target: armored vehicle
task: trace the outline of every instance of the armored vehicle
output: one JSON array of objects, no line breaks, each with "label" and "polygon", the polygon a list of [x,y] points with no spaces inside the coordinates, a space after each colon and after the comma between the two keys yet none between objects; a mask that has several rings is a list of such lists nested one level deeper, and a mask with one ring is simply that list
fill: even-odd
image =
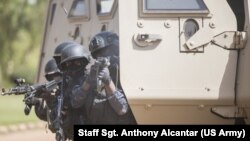
[{"label": "armored vehicle", "polygon": [[60,43],[64,41],[75,41],[87,47],[91,38],[96,34],[102,31],[110,31],[118,34],[120,42],[120,81],[124,90],[134,115],[138,124],[227,124],[250,123],[250,42],[248,42],[250,30],[250,2],[247,0],[50,0],[48,5],[47,16],[43,41],[42,44],[37,82],[45,80],[43,72],[46,62],[52,58],[55,47]]}]

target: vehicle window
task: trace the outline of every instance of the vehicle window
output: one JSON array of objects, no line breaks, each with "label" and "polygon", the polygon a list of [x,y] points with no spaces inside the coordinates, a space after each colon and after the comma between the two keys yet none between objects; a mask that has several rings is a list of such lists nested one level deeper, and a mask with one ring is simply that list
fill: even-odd
[{"label": "vehicle window", "polygon": [[144,13],[185,13],[183,12],[192,13],[208,13],[208,10],[203,0],[143,0],[143,7]]},{"label": "vehicle window", "polygon": [[88,18],[89,16],[89,11],[86,0],[74,0],[74,1],[69,12],[69,13],[68,17],[71,18]]},{"label": "vehicle window", "polygon": [[107,19],[108,18],[112,18],[112,17],[114,14],[117,3],[117,0],[96,0],[96,7],[97,15],[101,18]]}]

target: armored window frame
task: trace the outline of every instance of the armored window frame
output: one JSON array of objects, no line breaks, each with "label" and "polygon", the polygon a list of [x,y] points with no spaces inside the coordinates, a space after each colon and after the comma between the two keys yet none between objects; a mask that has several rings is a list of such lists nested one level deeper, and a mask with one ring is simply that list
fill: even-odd
[{"label": "armored window frame", "polygon": [[[68,19],[72,21],[85,20],[89,20],[90,15],[90,11],[89,6],[90,8],[89,0],[74,0],[72,3],[71,7],[68,14]],[[80,9],[79,8],[79,7],[82,3],[84,7],[83,10],[83,11],[83,13],[81,14],[77,13],[77,14],[72,13],[74,12],[78,12],[78,11],[83,9]],[[80,12],[81,12],[82,12],[82,11],[81,11]]]},{"label": "armored window frame", "polygon": [[[203,0],[188,0],[193,2],[193,5],[192,4],[188,6],[192,6],[194,7],[186,7],[185,9],[185,5],[178,6],[180,5],[177,4],[181,2],[181,0],[177,1],[169,1],[165,0],[165,2],[175,2],[177,3],[171,5],[177,7],[171,7],[171,6],[167,7],[164,8],[162,4],[158,4],[159,8],[157,10],[157,5],[151,6],[151,8],[150,9],[148,5],[150,1],[155,3],[158,1],[154,0],[138,0],[139,2],[139,16],[142,17],[174,17],[179,16],[177,17],[198,16],[209,16],[209,10]],[[188,1],[186,0],[182,0],[186,2]],[[195,6],[198,6],[198,8],[196,7]]]},{"label": "armored window frame", "polygon": [[96,0],[96,14],[98,15],[99,19],[109,19],[113,18],[114,14],[115,14],[115,10],[117,9],[118,4],[117,0],[110,0],[109,1],[113,1],[113,3],[109,11],[107,12],[100,12],[102,5],[102,3],[100,2],[104,1],[108,1],[108,0]]}]

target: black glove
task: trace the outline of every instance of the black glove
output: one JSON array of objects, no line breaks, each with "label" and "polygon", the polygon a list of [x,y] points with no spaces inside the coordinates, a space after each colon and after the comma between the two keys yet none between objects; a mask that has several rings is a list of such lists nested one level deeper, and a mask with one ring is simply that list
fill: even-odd
[{"label": "black glove", "polygon": [[102,81],[105,85],[108,85],[109,84],[111,80],[110,73],[108,67],[104,67],[99,73],[98,75],[98,79]]},{"label": "black glove", "polygon": [[98,71],[97,73],[98,69],[98,66],[95,64],[91,66],[90,71],[91,72],[88,72],[86,80],[87,83],[92,84],[96,82],[97,75]]},{"label": "black glove", "polygon": [[40,103],[40,99],[36,97],[32,97],[28,99],[25,101],[25,104],[30,105],[36,105]]},{"label": "black glove", "polygon": [[47,98],[48,100],[51,95],[51,91],[47,90],[46,88],[42,88],[40,91],[40,95],[37,97],[42,98],[46,100]]}]

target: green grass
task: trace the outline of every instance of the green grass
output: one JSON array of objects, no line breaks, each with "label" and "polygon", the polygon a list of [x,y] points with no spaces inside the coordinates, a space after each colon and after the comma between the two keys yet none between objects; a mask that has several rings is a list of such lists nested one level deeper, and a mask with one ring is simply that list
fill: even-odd
[{"label": "green grass", "polygon": [[0,125],[6,125],[22,123],[31,122],[35,122],[39,120],[36,116],[34,112],[34,106],[32,109],[30,113],[30,115],[26,116],[24,113],[24,109],[25,105],[23,101],[23,95],[19,96],[15,96],[14,95],[10,96],[0,96]]}]

